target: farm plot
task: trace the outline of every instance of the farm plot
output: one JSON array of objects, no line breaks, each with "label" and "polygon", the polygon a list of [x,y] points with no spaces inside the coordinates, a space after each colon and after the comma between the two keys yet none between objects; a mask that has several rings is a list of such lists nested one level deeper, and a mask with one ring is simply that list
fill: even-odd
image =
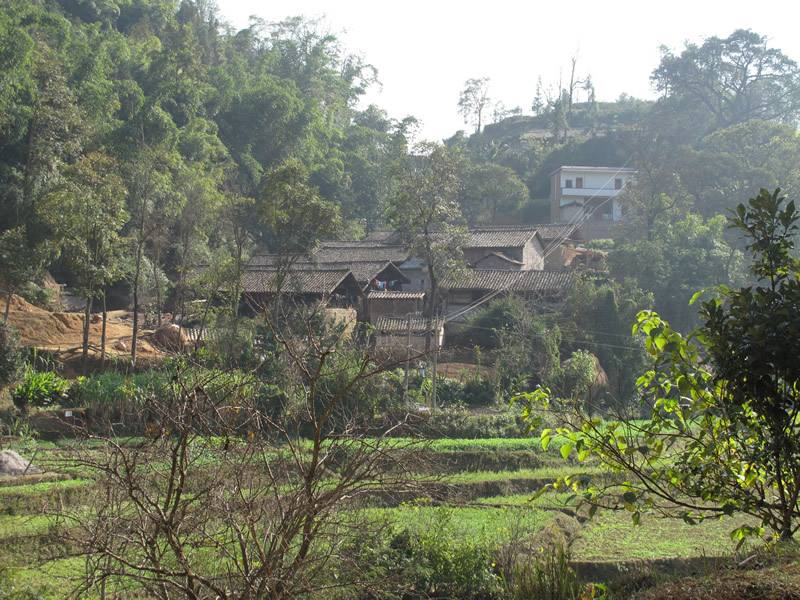
[{"label": "farm plot", "polygon": [[[558,453],[557,443],[544,452],[536,438],[515,439],[434,440],[424,444],[426,459],[413,495],[403,498],[400,504],[375,500],[374,504],[357,511],[389,527],[386,531],[441,531],[450,544],[478,547],[491,556],[510,544],[521,544],[533,552],[532,544],[548,540],[565,528],[564,539],[571,543],[570,554],[577,565],[623,565],[635,561],[681,560],[731,555],[734,545],[728,533],[741,523],[732,520],[714,521],[692,526],[678,521],[644,516],[639,527],[632,525],[629,513],[600,512],[589,521],[576,514],[569,492],[551,490],[534,498],[534,492],[555,478],[567,475],[614,476],[603,472],[597,465],[565,462]],[[84,472],[67,469],[69,479],[0,485],[0,562],[2,575],[16,590],[30,590],[44,598],[62,598],[67,585],[84,572],[84,559],[69,557],[66,549],[53,546],[55,521],[48,515],[60,506],[91,506],[95,492],[94,481]],[[39,461],[49,465],[63,465],[64,448],[44,443],[39,451]],[[438,463],[444,465],[441,474],[431,473],[429,467]],[[494,465],[492,469],[480,468],[488,463]]]}]

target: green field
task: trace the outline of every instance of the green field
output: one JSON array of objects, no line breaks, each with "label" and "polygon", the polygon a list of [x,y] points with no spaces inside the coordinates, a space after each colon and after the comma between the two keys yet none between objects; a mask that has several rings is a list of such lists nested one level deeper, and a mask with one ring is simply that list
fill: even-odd
[{"label": "green field", "polygon": [[[425,453],[427,470],[440,458],[443,470],[438,476],[428,470],[418,472],[419,497],[405,498],[402,504],[361,508],[359,513],[395,532],[436,532],[453,545],[464,544],[496,552],[505,545],[536,539],[538,533],[560,527],[566,516],[574,528],[565,539],[571,540],[570,555],[574,561],[597,563],[683,559],[732,555],[735,549],[728,532],[744,522],[731,520],[710,521],[694,526],[645,514],[639,526],[633,526],[628,512],[598,512],[592,520],[577,520],[570,493],[549,491],[534,498],[534,491],[563,475],[610,476],[597,465],[562,461],[555,444],[544,452],[537,437],[514,439],[442,439],[420,442],[420,450]],[[62,557],[51,547],[55,522],[43,509],[64,506],[79,508],[94,492],[92,479],[84,472],[80,478],[65,459],[65,444],[42,443],[38,454],[40,462],[62,470],[72,479],[15,483],[4,481],[0,488],[0,559],[3,574],[17,591],[28,590],[43,598],[60,598],[83,570],[83,559]],[[25,558],[12,549],[16,547],[25,548]],[[29,457],[33,449],[28,445],[23,451]],[[482,463],[496,465],[490,469],[481,468]],[[401,447],[410,440],[396,440]]]}]

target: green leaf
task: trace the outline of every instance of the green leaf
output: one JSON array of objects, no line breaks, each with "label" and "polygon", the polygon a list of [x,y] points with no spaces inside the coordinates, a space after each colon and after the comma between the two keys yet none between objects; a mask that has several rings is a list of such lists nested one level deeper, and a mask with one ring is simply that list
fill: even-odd
[{"label": "green leaf", "polygon": [[562,458],[566,460],[572,452],[573,448],[572,444],[566,443],[561,446],[559,450],[562,457]]},{"label": "green leaf", "polygon": [[689,305],[694,305],[695,302],[701,297],[702,297],[705,292],[705,290],[699,290],[693,294],[689,302]]}]

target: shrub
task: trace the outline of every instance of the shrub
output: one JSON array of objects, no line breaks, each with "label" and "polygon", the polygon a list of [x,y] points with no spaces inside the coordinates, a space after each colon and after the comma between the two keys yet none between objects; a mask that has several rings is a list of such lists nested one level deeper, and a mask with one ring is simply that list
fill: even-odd
[{"label": "shrub", "polygon": [[388,541],[376,547],[362,548],[358,564],[369,564],[372,578],[376,580],[375,587],[382,590],[378,597],[385,598],[407,598],[492,600],[502,598],[502,580],[494,568],[493,549],[490,545],[467,540],[454,543],[451,511],[437,511],[436,519],[421,526],[405,528],[391,536]]},{"label": "shrub", "polygon": [[30,407],[47,407],[57,405],[66,400],[70,386],[70,382],[51,371],[38,372],[27,366],[24,373],[22,381],[15,387],[12,393],[12,400],[19,410],[26,410]]},{"label": "shrub", "polygon": [[141,373],[126,375],[115,372],[107,372],[79,378],[72,384],[65,405],[73,407],[78,406],[95,406],[99,404],[111,404],[125,400],[132,400],[143,397],[150,393],[159,393],[166,384],[167,377],[163,371],[146,371]]},{"label": "shrub", "polygon": [[24,366],[25,354],[19,343],[19,336],[15,330],[6,325],[0,325],[0,387],[15,383],[19,378],[23,371]]},{"label": "shrub", "polygon": [[485,406],[494,403],[496,399],[494,387],[492,383],[488,379],[480,377],[474,377],[465,382],[462,392],[462,399],[463,403],[469,406]]},{"label": "shrub", "polygon": [[526,600],[534,598],[538,600],[579,600],[600,599],[605,597],[603,586],[589,584],[585,585],[580,582],[576,573],[570,566],[568,552],[560,546],[554,549],[545,551],[537,559],[527,562],[518,562],[513,569],[512,576],[507,585],[510,598],[517,600]]}]

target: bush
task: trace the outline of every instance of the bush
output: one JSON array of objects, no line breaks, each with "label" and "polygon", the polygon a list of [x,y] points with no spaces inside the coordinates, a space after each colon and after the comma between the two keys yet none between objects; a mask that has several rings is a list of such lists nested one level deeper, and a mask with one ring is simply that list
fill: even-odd
[{"label": "bush", "polygon": [[474,377],[465,382],[462,392],[462,402],[468,406],[484,406],[495,403],[496,398],[494,387],[492,383],[488,379],[480,377]]},{"label": "bush", "polygon": [[47,407],[58,405],[67,400],[70,382],[51,371],[38,372],[27,366],[21,383],[15,387],[12,393],[12,399],[16,407],[23,411],[31,407]]},{"label": "bush", "polygon": [[515,600],[526,600],[534,598],[538,600],[577,600],[602,598],[604,595],[602,586],[585,586],[580,582],[576,573],[570,566],[568,553],[562,547],[546,551],[537,559],[515,565],[508,587],[509,596]]},{"label": "bush", "polygon": [[6,385],[15,383],[23,372],[25,359],[25,353],[19,343],[19,337],[16,331],[7,325],[0,325],[0,388]]},{"label": "bush", "polygon": [[102,404],[109,404],[144,397],[148,394],[161,392],[166,384],[167,378],[163,371],[146,371],[141,373],[126,375],[115,372],[106,372],[84,377],[78,377],[71,386],[65,406],[74,407],[82,406],[87,407]]},{"label": "bush", "polygon": [[435,519],[422,525],[403,529],[390,537],[389,541],[375,547],[363,548],[357,562],[362,565],[368,565],[380,598],[406,598],[491,600],[502,598],[502,579],[494,569],[493,548],[486,544],[465,540],[454,543],[451,511],[438,511]]}]

